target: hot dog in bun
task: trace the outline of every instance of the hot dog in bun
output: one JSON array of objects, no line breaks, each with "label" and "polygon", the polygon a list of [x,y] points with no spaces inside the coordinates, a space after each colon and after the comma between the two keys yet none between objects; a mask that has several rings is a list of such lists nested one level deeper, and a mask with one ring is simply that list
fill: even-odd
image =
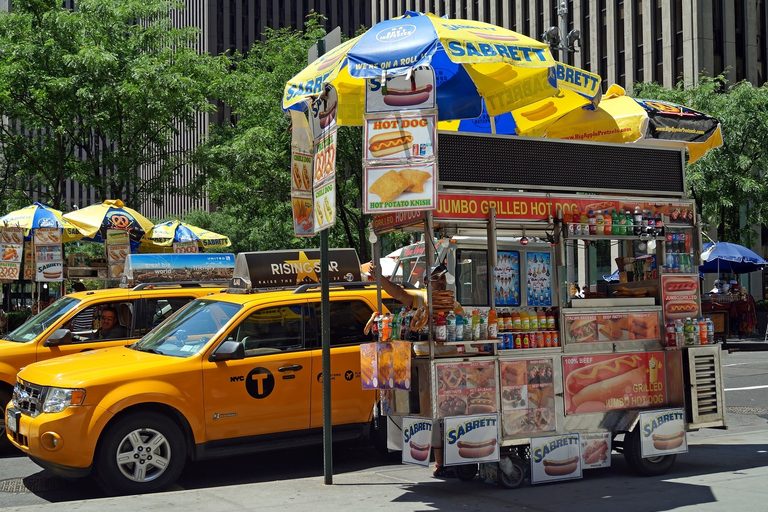
[{"label": "hot dog in bun", "polygon": [[397,131],[381,133],[373,136],[369,139],[369,149],[371,154],[375,157],[382,157],[408,150],[413,142],[413,136],[411,132],[404,131]]},{"label": "hot dog in bun", "polygon": [[608,446],[606,441],[594,441],[588,446],[582,455],[585,464],[592,464],[596,463],[602,459],[604,460],[607,458],[607,454]]},{"label": "hot dog in bun", "polygon": [[335,55],[324,56],[324,60],[317,66],[317,70],[320,71],[330,68],[340,61],[344,56],[344,52],[340,52]]},{"label": "hot dog in bun", "polygon": [[474,31],[470,30],[469,33],[475,36],[483,38],[490,40],[494,40],[510,42],[519,41],[519,39],[513,35],[501,34],[490,32],[486,32]]},{"label": "hot dog in bun", "polygon": [[588,402],[595,402],[603,404],[611,398],[623,398],[627,389],[631,390],[634,385],[647,382],[647,368],[642,365],[643,360],[640,356],[629,354],[585,366],[568,374],[565,384],[566,390],[570,397],[572,404],[577,407]]},{"label": "hot dog in bun", "polygon": [[495,402],[490,392],[474,392],[469,394],[467,413],[470,414],[487,414],[496,412]]},{"label": "hot dog in bun", "polygon": [[578,467],[578,456],[573,457],[562,461],[554,460],[543,460],[544,469],[546,474],[550,476],[560,476],[567,475],[574,472]]},{"label": "hot dog in bun", "polygon": [[655,434],[651,435],[653,442],[654,447],[658,450],[670,450],[681,446],[685,437],[685,431],[681,431],[675,434],[666,436]]},{"label": "hot dog in bun", "polygon": [[383,98],[384,103],[390,106],[411,106],[421,104],[428,100],[433,87],[431,83],[418,88],[402,90],[394,89],[388,89],[387,94]]},{"label": "hot dog in bun", "polygon": [[470,459],[474,459],[486,457],[492,454],[495,448],[497,442],[495,438],[489,440],[477,443],[461,441],[457,442],[458,452],[460,457]]},{"label": "hot dog in bun", "polygon": [[698,316],[699,309],[697,303],[691,300],[673,300],[666,302],[664,308],[666,317],[675,319],[677,318],[684,319],[688,317]]},{"label": "hot dog in bun", "polygon": [[420,445],[411,440],[409,444],[411,457],[415,460],[424,461],[429,457],[430,451],[430,444]]},{"label": "hot dog in bun", "polygon": [[697,284],[694,280],[688,279],[680,279],[670,278],[664,280],[664,292],[668,294],[685,295],[689,295],[693,293],[697,290]]}]

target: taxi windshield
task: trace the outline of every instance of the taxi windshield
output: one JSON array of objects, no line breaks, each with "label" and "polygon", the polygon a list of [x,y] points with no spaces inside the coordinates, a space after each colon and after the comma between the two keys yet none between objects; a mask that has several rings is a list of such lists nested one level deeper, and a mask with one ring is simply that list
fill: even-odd
[{"label": "taxi windshield", "polygon": [[70,311],[76,308],[81,300],[66,296],[57,300],[39,313],[31,317],[22,325],[2,338],[5,340],[22,343],[31,341],[35,339],[49,327],[53,324],[57,322]]},{"label": "taxi windshield", "polygon": [[242,307],[241,305],[207,299],[199,299],[192,302],[184,308],[180,310],[132,346],[131,349],[147,352],[178,357],[187,357],[196,353],[204,347],[209,340],[215,336]]}]

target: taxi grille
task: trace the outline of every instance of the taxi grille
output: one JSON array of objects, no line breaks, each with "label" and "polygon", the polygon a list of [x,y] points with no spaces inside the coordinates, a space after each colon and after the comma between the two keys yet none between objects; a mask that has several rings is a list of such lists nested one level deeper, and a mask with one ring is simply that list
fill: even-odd
[{"label": "taxi grille", "polygon": [[42,402],[44,387],[36,385],[18,379],[14,389],[13,402],[14,406],[19,409],[22,413],[35,417],[40,413],[42,406]]}]

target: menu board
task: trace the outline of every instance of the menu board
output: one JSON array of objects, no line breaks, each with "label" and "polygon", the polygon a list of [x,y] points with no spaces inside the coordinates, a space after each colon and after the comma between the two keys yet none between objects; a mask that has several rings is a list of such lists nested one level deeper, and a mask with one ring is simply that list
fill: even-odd
[{"label": "menu board", "polygon": [[662,275],[661,280],[662,292],[662,296],[664,307],[664,315],[667,320],[673,320],[678,319],[685,320],[686,317],[696,318],[700,316],[699,305],[699,278],[697,274],[689,275],[681,275]]},{"label": "menu board", "polygon": [[61,242],[62,238],[62,230],[59,228],[37,228],[34,232],[33,240],[34,244],[35,280],[40,282],[53,281],[61,281],[63,278],[63,251]]},{"label": "menu board", "polygon": [[528,252],[526,255],[526,274],[527,306],[552,306],[552,292],[551,294],[552,281],[551,254],[542,252]]},{"label": "menu board", "polygon": [[110,277],[115,278],[119,278],[122,274],[125,268],[125,261],[128,255],[131,254],[130,245],[129,232],[124,230],[118,230],[108,229],[105,247]]},{"label": "menu board", "polygon": [[497,412],[495,367],[493,361],[484,361],[480,362],[456,363],[436,364],[437,386],[437,399],[438,417],[443,418],[449,416],[459,416],[475,414],[488,414]]},{"label": "menu board", "polygon": [[563,362],[565,413],[569,414],[653,407],[666,405],[666,378],[663,369],[664,351],[649,352],[637,353],[564,357]]},{"label": "menu board", "polygon": [[518,251],[497,251],[497,263],[493,270],[493,274],[495,301],[493,302],[498,306],[520,306],[520,256]]},{"label": "menu board", "polygon": [[7,227],[0,230],[0,280],[18,280],[20,275],[23,250],[23,233],[22,228],[16,227]]},{"label": "menu board", "polygon": [[657,312],[629,312],[625,313],[565,315],[565,338],[567,343],[610,342],[633,340],[656,340],[660,338],[659,318]]},{"label": "menu board", "polygon": [[500,370],[502,410],[502,428],[505,436],[513,436],[517,435],[552,431],[556,430],[555,413],[555,400],[553,380],[553,359],[511,360],[500,361]]},{"label": "menu board", "polygon": [[364,344],[360,346],[361,362],[361,377],[363,389],[399,389],[410,390],[411,360],[411,343],[403,341],[393,341],[389,342]]}]

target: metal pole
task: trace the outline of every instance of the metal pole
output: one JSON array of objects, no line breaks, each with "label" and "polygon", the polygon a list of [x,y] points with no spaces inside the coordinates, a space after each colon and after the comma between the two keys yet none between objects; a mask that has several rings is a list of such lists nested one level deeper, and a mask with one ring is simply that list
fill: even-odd
[{"label": "metal pole", "polygon": [[[320,232],[321,250],[321,313],[322,331],[321,335],[322,345],[322,372],[323,394],[323,435],[324,457],[324,483],[328,485],[333,484],[332,440],[331,391],[330,344],[330,310],[329,279],[328,228]],[[321,38],[317,43],[318,56],[322,56],[325,52],[325,41]]]}]

